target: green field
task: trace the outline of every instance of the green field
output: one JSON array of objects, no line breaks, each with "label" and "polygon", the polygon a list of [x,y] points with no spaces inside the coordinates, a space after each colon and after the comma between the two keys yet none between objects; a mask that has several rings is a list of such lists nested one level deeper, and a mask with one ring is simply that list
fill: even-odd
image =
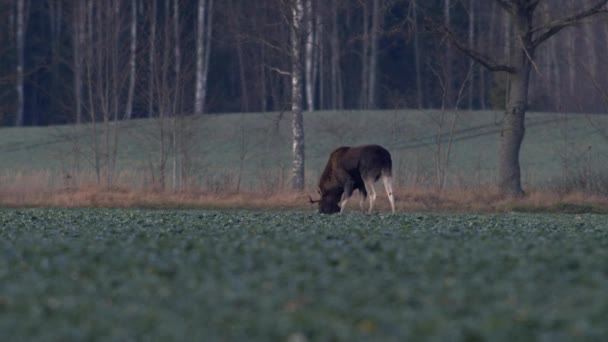
[{"label": "green field", "polygon": [[605,216],[544,214],[428,214],[364,215],[354,212],[344,215],[324,216],[309,212],[285,212],[188,210],[30,209],[18,210],[0,209],[0,341],[38,340],[105,340],[282,341],[304,337],[310,341],[339,340],[411,341],[416,340],[518,341],[525,340],[604,340],[608,335],[608,231]]},{"label": "green field", "polygon": [[[189,171],[194,183],[204,188],[233,186],[236,178],[242,178],[242,189],[279,188],[288,183],[291,166],[291,113],[253,113],[249,114],[229,114],[188,117],[186,125],[194,133],[188,140],[192,167]],[[314,112],[304,114],[306,141],[306,170],[308,187],[313,188],[331,150],[339,146],[368,143],[383,144],[392,152],[397,185],[427,185],[435,176],[435,155],[438,146],[437,141],[442,141],[442,153],[446,152],[454,113],[450,112],[444,117],[441,140],[437,138],[440,111],[385,110],[377,111]],[[565,174],[574,175],[591,170],[602,170],[608,168],[608,146],[606,139],[608,128],[608,116],[595,114],[528,113],[526,135],[521,152],[522,180],[526,188],[544,185],[563,178]],[[91,154],[91,132],[88,126],[55,126],[57,127],[0,128],[0,175],[44,171],[60,178],[68,174],[73,177],[92,169]],[[472,186],[495,183],[496,156],[502,113],[486,111],[464,111],[457,113],[450,158],[448,183],[457,186]],[[132,120],[120,123],[120,132],[117,169],[125,174],[122,183],[147,186],[158,162],[159,126],[152,120]]]}]

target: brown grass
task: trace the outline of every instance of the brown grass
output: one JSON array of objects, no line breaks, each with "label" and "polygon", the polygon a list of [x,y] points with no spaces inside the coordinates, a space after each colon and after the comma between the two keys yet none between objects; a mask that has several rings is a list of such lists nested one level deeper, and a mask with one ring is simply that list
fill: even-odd
[{"label": "brown grass", "polygon": [[[0,207],[93,207],[116,208],[237,208],[279,210],[315,210],[316,206],[308,203],[307,193],[297,194],[286,192],[267,193],[263,192],[207,192],[198,190],[174,192],[125,187],[127,186],[109,188],[89,185],[85,186],[65,188],[50,186],[44,182],[26,179],[30,182],[0,187]],[[395,191],[397,211],[411,212],[416,211],[485,212],[526,211],[534,212],[557,211],[567,211],[573,208],[587,212],[608,212],[608,198],[576,193],[561,195],[549,192],[532,192],[522,199],[503,199],[495,189],[489,188],[462,189],[439,192],[422,188],[403,188]],[[380,186],[378,186],[378,197],[376,211],[385,212],[390,210],[389,203]],[[348,204],[347,211],[359,211],[359,199],[356,193]]]}]

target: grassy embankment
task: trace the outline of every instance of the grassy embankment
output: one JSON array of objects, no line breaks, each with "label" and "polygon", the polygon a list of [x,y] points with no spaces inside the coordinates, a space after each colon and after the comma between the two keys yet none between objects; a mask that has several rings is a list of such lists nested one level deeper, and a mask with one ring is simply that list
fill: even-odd
[{"label": "grassy embankment", "polygon": [[[242,114],[211,115],[190,119],[184,124],[191,136],[183,140],[185,146],[179,160],[183,163],[179,187],[174,190],[170,140],[166,140],[165,191],[159,190],[160,168],[160,128],[154,120],[136,120],[120,124],[116,163],[110,188],[102,171],[100,181],[94,171],[93,135],[90,126],[68,126],[0,129],[0,206],[199,207],[310,208],[304,195],[293,195],[288,192],[291,150],[289,113]],[[441,113],[437,111],[388,111],[318,112],[305,114],[307,191],[314,194],[315,184],[330,151],[337,146],[378,142],[387,147],[393,156],[399,210],[451,210],[488,211],[509,209],[515,207],[530,211],[542,206],[560,210],[562,203],[573,203],[583,210],[600,211],[607,203],[608,187],[600,172],[608,166],[608,146],[603,137],[608,118],[600,115],[533,113],[528,114],[528,128],[521,154],[523,181],[529,197],[515,202],[503,202],[495,193],[495,162],[501,114],[496,112],[473,112],[445,113],[441,127]],[[105,152],[103,134],[98,133],[101,161]],[[446,179],[442,193],[437,191],[437,178]],[[380,210],[386,209],[386,199],[379,196]],[[356,199],[348,207],[358,208]],[[446,164],[446,153],[449,149],[450,157]]]}]

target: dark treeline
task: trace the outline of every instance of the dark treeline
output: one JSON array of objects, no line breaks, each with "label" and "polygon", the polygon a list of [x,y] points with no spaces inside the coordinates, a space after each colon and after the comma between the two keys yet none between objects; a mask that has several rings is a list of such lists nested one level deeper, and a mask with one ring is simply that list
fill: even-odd
[{"label": "dark treeline", "polygon": [[[41,125],[156,116],[166,113],[283,111],[291,109],[290,40],[292,4],[290,0],[107,0],[0,0],[0,45],[0,121],[2,125]],[[305,0],[301,44],[304,110],[423,108],[504,109],[506,74],[488,72],[457,51],[438,27],[444,24],[469,46],[488,52],[498,59],[510,50],[505,46],[513,33],[512,24],[496,1],[472,0],[367,0]],[[545,111],[605,111],[608,85],[605,63],[608,21],[603,19],[578,25],[538,48],[531,78],[529,109]],[[535,15],[548,18],[590,1],[542,0]]]}]

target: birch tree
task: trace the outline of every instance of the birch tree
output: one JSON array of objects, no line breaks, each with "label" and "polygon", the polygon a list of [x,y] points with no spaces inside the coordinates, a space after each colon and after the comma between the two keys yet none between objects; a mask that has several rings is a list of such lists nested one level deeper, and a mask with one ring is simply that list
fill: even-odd
[{"label": "birch tree", "polygon": [[506,41],[505,45],[509,52],[507,60],[500,60],[491,56],[485,51],[480,51],[472,49],[447,28],[445,28],[452,41],[458,49],[490,71],[499,72],[504,72],[508,74],[506,108],[503,120],[498,153],[498,188],[503,195],[514,197],[521,197],[524,193],[521,183],[521,171],[519,159],[519,155],[525,132],[525,115],[527,110],[530,73],[533,67],[537,67],[535,63],[535,52],[538,47],[564,29],[580,23],[583,19],[608,12],[606,6],[607,0],[596,1],[591,5],[579,10],[572,10],[558,18],[543,22],[539,22],[535,12],[541,0],[495,0],[500,7],[504,10],[513,26],[513,34],[510,41]]},{"label": "birch tree", "polygon": [[303,191],[305,183],[305,149],[304,132],[302,110],[302,82],[301,59],[301,31],[302,27],[304,7],[303,0],[293,0],[291,11],[292,11],[291,36],[291,74],[292,110],[293,152],[292,175],[292,189],[296,191]]},{"label": "birch tree", "polygon": [[17,103],[17,107],[15,115],[15,126],[24,126],[24,70],[25,58],[24,60],[25,42],[26,18],[29,11],[26,5],[26,0],[17,0],[16,7],[16,32],[15,30],[16,38],[16,83]]},{"label": "birch tree", "polygon": [[149,2],[150,6],[149,13],[149,38],[148,65],[149,69],[148,86],[148,112],[147,114],[149,117],[154,116],[154,109],[155,103],[154,96],[155,78],[152,73],[156,70],[156,62],[155,58],[156,54],[156,44],[157,36],[156,38],[157,30],[156,32],[157,20],[157,0],[153,0]]},{"label": "birch tree", "polygon": [[306,91],[307,111],[315,111],[315,88],[316,80],[315,65],[317,62],[315,58],[315,54],[318,45],[315,42],[317,34],[315,30],[313,11],[313,0],[305,0],[305,14],[304,16],[306,28],[305,55],[305,73]]},{"label": "birch tree", "polygon": [[197,17],[196,57],[196,78],[195,101],[194,112],[198,114],[203,113],[207,90],[207,83],[209,60],[211,50],[212,30],[213,8],[213,0],[198,0]]}]

